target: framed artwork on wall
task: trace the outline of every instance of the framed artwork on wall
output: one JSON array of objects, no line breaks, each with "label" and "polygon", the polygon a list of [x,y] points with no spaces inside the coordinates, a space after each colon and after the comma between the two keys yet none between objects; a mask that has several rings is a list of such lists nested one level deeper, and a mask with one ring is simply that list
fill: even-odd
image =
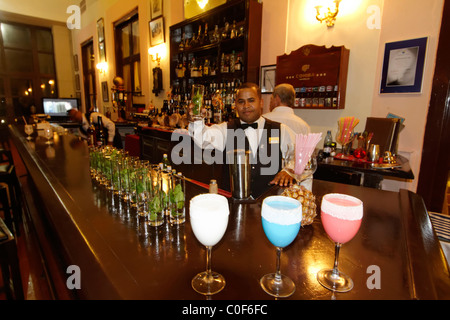
[{"label": "framed artwork on wall", "polygon": [[161,0],[151,0],[151,18],[152,20],[162,16],[163,12],[163,1]]},{"label": "framed artwork on wall", "polygon": [[380,93],[421,93],[424,68],[428,38],[424,37],[415,39],[386,43],[384,57],[380,89]]},{"label": "framed artwork on wall", "polygon": [[266,94],[272,93],[275,87],[276,71],[276,65],[267,65],[261,67],[260,87],[262,93],[268,93]]},{"label": "framed artwork on wall", "polygon": [[106,60],[106,49],[104,31],[104,22],[103,18],[100,18],[97,22],[98,41],[99,49],[99,61],[101,62],[105,62]]},{"label": "framed artwork on wall", "polygon": [[151,46],[155,46],[165,42],[164,27],[164,21],[163,17],[161,17],[154,20],[150,21],[149,25],[150,29],[150,42]]},{"label": "framed artwork on wall", "polygon": [[109,102],[109,97],[108,86],[107,81],[105,81],[101,83],[102,89],[103,102]]}]

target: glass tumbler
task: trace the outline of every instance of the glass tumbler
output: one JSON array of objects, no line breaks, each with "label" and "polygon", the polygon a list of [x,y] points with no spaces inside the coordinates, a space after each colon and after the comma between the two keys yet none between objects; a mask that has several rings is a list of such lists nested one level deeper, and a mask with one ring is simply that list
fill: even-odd
[{"label": "glass tumbler", "polygon": [[172,188],[170,191],[169,199],[171,208],[170,215],[170,224],[181,224],[185,222],[185,182],[184,178],[181,173],[172,176]]}]

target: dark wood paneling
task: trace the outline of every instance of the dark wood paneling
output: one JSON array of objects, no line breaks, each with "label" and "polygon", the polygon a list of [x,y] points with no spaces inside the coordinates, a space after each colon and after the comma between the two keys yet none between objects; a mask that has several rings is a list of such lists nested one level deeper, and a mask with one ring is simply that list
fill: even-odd
[{"label": "dark wood paneling", "polygon": [[450,159],[450,115],[450,107],[449,103],[450,93],[450,43],[447,38],[450,31],[450,1],[445,1],[436,63],[431,96],[424,139],[421,164],[417,191],[423,198],[428,209],[435,212],[441,212],[443,204],[448,176]]}]

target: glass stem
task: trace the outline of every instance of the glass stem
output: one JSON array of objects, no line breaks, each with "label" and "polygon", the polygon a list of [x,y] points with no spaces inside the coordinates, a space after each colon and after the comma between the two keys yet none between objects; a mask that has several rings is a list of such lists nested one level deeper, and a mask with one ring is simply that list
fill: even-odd
[{"label": "glass stem", "polygon": [[206,258],[206,272],[209,277],[211,274],[211,255],[212,247],[210,246],[206,246],[207,251]]},{"label": "glass stem", "polygon": [[277,254],[276,267],[275,280],[277,281],[281,281],[280,261],[282,248],[278,247],[277,248]]},{"label": "glass stem", "polygon": [[340,243],[336,242],[335,245],[335,258],[333,270],[333,275],[339,275],[338,266],[338,262],[340,247],[343,245]]}]

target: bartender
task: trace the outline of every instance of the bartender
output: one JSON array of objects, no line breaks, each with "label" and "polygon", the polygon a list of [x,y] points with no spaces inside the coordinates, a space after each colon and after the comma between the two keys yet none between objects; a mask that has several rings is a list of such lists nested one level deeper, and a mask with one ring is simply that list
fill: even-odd
[{"label": "bartender", "polygon": [[[224,158],[224,163],[228,163],[226,157],[227,151],[238,149],[243,146],[250,151],[251,177],[251,195],[256,199],[273,185],[287,186],[293,183],[293,178],[282,169],[281,155],[289,151],[288,144],[295,144],[295,134],[290,128],[283,124],[262,117],[263,103],[259,86],[253,83],[244,83],[237,92],[235,105],[239,118],[210,126],[205,126],[202,120],[196,121],[189,124],[189,133],[197,145],[205,149],[212,148],[223,152]],[[220,187],[229,190],[229,181],[222,181]],[[224,176],[229,176],[228,165],[224,165],[226,172]]]},{"label": "bartender", "polygon": [[93,125],[98,125],[98,118],[101,117],[102,126],[105,130],[107,134],[107,144],[115,147],[121,149],[122,147],[122,143],[120,135],[113,121],[108,118],[102,114],[97,112],[89,112],[84,114],[77,109],[72,109],[67,112],[71,120],[80,124],[79,130],[80,134],[83,138],[87,138],[87,132],[90,125],[89,119],[92,119]]}]

